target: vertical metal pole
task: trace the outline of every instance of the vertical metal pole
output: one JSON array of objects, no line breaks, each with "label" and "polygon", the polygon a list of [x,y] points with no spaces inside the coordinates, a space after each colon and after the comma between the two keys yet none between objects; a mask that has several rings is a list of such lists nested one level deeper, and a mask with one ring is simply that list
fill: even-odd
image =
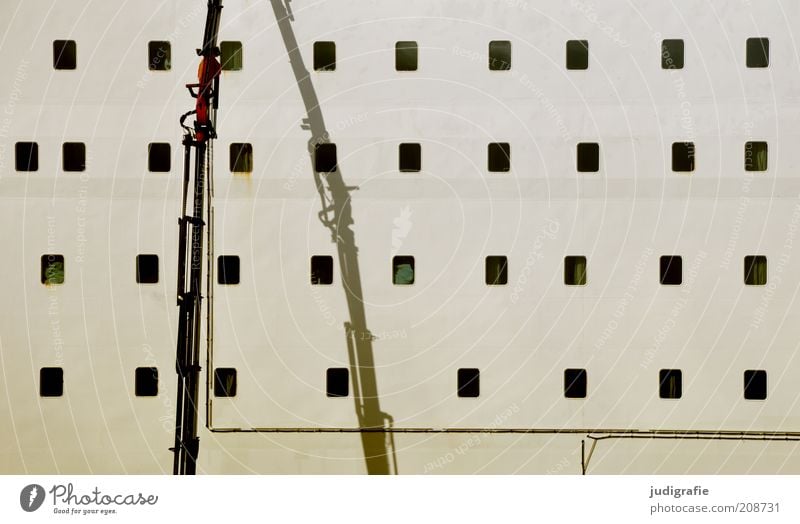
[{"label": "vertical metal pole", "polygon": [[585,440],[581,439],[581,461],[582,475],[586,475],[586,471],[585,450]]},{"label": "vertical metal pole", "polygon": [[190,317],[189,310],[192,306],[191,294],[186,291],[186,267],[187,229],[190,224],[186,209],[191,167],[191,151],[194,144],[192,136],[188,133],[183,139],[184,151],[184,161],[182,211],[182,215],[179,222],[178,270],[177,287],[177,302],[179,310],[178,332],[176,354],[176,371],[178,375],[176,401],[176,424],[174,446],[173,475],[182,474],[185,454],[184,443],[184,407],[186,396],[187,341],[188,325]]},{"label": "vertical metal pole", "polygon": [[184,427],[187,455],[186,474],[195,475],[199,441],[197,434],[197,419],[199,390],[202,293],[203,244],[204,240],[204,207],[206,160],[206,142],[199,142],[196,146],[194,193],[193,198],[193,213],[190,281],[190,293],[192,294],[194,310],[191,340],[191,346],[187,349],[191,350],[188,374],[187,387],[188,395],[186,408],[184,412],[187,417]]}]

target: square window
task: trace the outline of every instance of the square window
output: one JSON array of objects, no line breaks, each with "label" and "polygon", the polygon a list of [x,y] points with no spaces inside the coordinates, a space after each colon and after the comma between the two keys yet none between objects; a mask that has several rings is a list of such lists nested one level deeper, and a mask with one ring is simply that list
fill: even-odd
[{"label": "square window", "polygon": [[750,141],[745,143],[745,170],[749,172],[758,171],[766,171],[768,166],[768,146],[767,142],[756,142]]},{"label": "square window", "polygon": [[565,369],[564,374],[564,394],[566,398],[585,398],[587,394],[587,373],[585,369]]},{"label": "square window", "polygon": [[746,285],[766,285],[767,281],[767,260],[766,256],[758,255],[753,255],[744,257],[744,281]]},{"label": "square window", "polygon": [[681,370],[673,369],[662,369],[659,373],[659,397],[665,399],[680,399],[682,395],[682,374]]},{"label": "square window", "polygon": [[41,283],[47,285],[52,285],[63,284],[65,279],[64,260],[64,256],[59,254],[45,254],[41,256]]},{"label": "square window", "polygon": [[251,173],[253,170],[253,149],[251,143],[231,143],[229,153],[229,167],[231,172],[236,173]]},{"label": "square window", "polygon": [[695,145],[691,142],[678,142],[672,144],[672,170],[676,172],[692,172],[695,168]]},{"label": "square window", "polygon": [[148,44],[148,68],[152,71],[167,71],[171,69],[171,45],[169,41],[150,41]]},{"label": "square window", "polygon": [[508,265],[506,256],[487,256],[485,260],[485,283],[488,285],[506,285],[508,282]]},{"label": "square window", "polygon": [[313,57],[314,69],[317,71],[334,71],[336,67],[336,54],[335,43],[330,41],[321,41],[319,42],[315,42],[313,48]]},{"label": "square window", "polygon": [[220,57],[221,69],[225,71],[238,71],[243,69],[243,56],[242,43],[238,41],[224,41],[220,43]]},{"label": "square window", "polygon": [[171,145],[168,143],[150,143],[148,146],[148,171],[153,172],[169,172],[171,168]]},{"label": "square window", "polygon": [[349,370],[346,368],[328,368],[326,375],[326,392],[328,397],[347,397],[349,394]]},{"label": "square window", "polygon": [[750,400],[765,400],[767,396],[767,374],[765,370],[746,370],[744,373],[744,398]]},{"label": "square window", "polygon": [[681,39],[667,39],[662,41],[661,56],[662,69],[682,69],[684,66],[684,41]]},{"label": "square window", "polygon": [[77,61],[76,56],[76,42],[73,40],[55,40],[53,43],[53,65],[56,70],[75,70]]},{"label": "square window", "polygon": [[329,285],[333,283],[333,256],[311,256],[311,285]]},{"label": "square window", "polygon": [[62,146],[62,167],[65,172],[80,172],[85,170],[85,144],[78,142],[65,142]]},{"label": "square window", "polygon": [[414,284],[415,276],[415,262],[413,256],[393,256],[392,266],[393,282],[396,285],[409,285]]},{"label": "square window", "polygon": [[589,61],[589,45],[587,40],[569,40],[566,44],[566,66],[568,70],[584,70],[588,69]]},{"label": "square window", "polygon": [[135,370],[135,396],[152,397],[158,395],[158,369],[154,367],[140,367]]},{"label": "square window", "polygon": [[234,368],[216,368],[214,374],[215,378],[214,385],[214,393],[215,397],[235,397],[237,392],[237,370]]},{"label": "square window", "polygon": [[467,398],[474,398],[479,396],[480,392],[480,374],[478,369],[474,368],[459,368],[457,374],[458,389],[457,391],[458,397]]},{"label": "square window", "polygon": [[45,397],[59,397],[63,395],[63,369],[59,367],[44,367],[40,369],[40,396]]},{"label": "square window", "polygon": [[15,145],[15,167],[17,171],[38,171],[38,144],[35,142],[17,142]]},{"label": "square window", "polygon": [[488,170],[491,172],[508,172],[510,169],[510,143],[490,143],[488,146]]},{"label": "square window", "polygon": [[395,46],[395,53],[396,71],[416,71],[418,67],[418,46],[416,41],[398,41]]},{"label": "square window", "polygon": [[158,256],[154,254],[141,254],[136,256],[136,282],[139,283],[149,284],[158,283],[159,277],[159,265]]},{"label": "square window", "polygon": [[220,255],[218,258],[217,278],[218,284],[227,285],[240,284],[240,260],[238,256]]},{"label": "square window", "polygon": [[565,256],[564,275],[564,281],[566,285],[579,286],[583,286],[587,284],[587,260],[585,256]]},{"label": "square window", "polygon": [[682,282],[682,256],[660,256],[660,283],[663,285],[680,285]]},{"label": "square window", "polygon": [[336,144],[330,143],[315,144],[315,170],[322,173],[326,172],[330,173],[337,171],[337,151]]},{"label": "square window", "polygon": [[419,172],[421,169],[421,145],[418,143],[401,143],[399,147],[399,170],[402,172]]},{"label": "square window", "polygon": [[748,38],[746,46],[746,64],[748,68],[765,68],[769,66],[769,38]]},{"label": "square window", "polygon": [[493,71],[506,71],[511,69],[511,41],[491,41],[489,44],[489,69]]},{"label": "square window", "polygon": [[577,172],[599,172],[599,144],[595,143],[579,143],[577,146]]}]

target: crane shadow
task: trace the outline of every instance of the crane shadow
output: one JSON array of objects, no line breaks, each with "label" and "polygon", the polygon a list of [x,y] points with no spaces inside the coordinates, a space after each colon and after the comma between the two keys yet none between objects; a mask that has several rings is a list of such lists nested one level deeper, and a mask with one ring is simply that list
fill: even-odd
[{"label": "crane shadow", "polygon": [[303,60],[292,26],[294,18],[289,5],[291,0],[270,0],[306,112],[302,127],[311,133],[308,146],[314,180],[321,201],[320,222],[330,230],[332,242],[336,243],[343,288],[345,292],[349,316],[349,321],[344,324],[353,392],[367,472],[371,474],[397,474],[397,468],[392,428],[393,418],[381,410],[374,363],[373,337],[368,329],[364,305],[357,247],[352,225],[351,191],[359,188],[347,186],[337,164],[333,171],[322,174],[316,171],[315,153],[320,144],[331,144],[330,137],[313,83]]}]

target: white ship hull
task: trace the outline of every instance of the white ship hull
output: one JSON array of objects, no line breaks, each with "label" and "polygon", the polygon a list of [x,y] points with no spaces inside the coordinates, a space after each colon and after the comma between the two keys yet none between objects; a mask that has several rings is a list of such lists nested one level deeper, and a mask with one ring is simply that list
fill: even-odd
[{"label": "white ship hull", "polygon": [[[339,172],[349,192],[363,303],[375,364],[374,383],[386,429],[366,447],[386,450],[397,473],[582,473],[662,473],[800,473],[800,367],[796,349],[800,256],[795,243],[800,222],[797,33],[800,5],[794,3],[685,0],[677,3],[608,1],[592,6],[580,2],[420,0],[362,5],[294,0],[290,28],[319,104],[325,130],[337,147]],[[184,85],[194,78],[205,10],[204,1],[100,2],[28,0],[0,4],[0,204],[2,259],[0,317],[0,473],[170,473],[175,420],[176,266],[182,173],[179,116],[192,106]],[[227,0],[223,12],[220,40],[243,42],[243,69],[222,73],[214,177],[213,254],[241,257],[240,284],[213,284],[213,342],[204,370],[198,470],[204,473],[367,473],[355,395],[329,399],[324,385],[327,368],[352,368],[344,325],[352,320],[336,245],[317,215],[322,211],[309,149],[308,111],[270,1]],[[237,368],[237,396],[216,399],[207,369]],[[685,39],[685,68],[662,70],[660,52],[664,38]],[[750,140],[769,143],[769,167],[761,173],[744,170],[745,144]],[[495,39],[512,41],[511,70],[489,71],[486,46]],[[42,285],[39,259],[50,252],[64,255],[64,284]],[[422,144],[422,172],[398,172],[397,147],[405,141]],[[334,257],[333,285],[311,286],[308,261],[317,254]],[[86,171],[63,172],[60,153],[64,142],[86,143]],[[575,149],[578,142],[600,143],[599,172],[576,172]],[[508,284],[488,287],[483,276],[485,256],[508,256]],[[77,69],[53,70],[53,40],[77,41]],[[658,260],[666,254],[683,257],[682,285],[660,285]],[[589,40],[589,69],[565,69],[565,41]],[[752,254],[768,257],[766,285],[744,285],[743,260]],[[148,71],[147,42],[171,41],[171,70]],[[171,172],[148,172],[147,144],[171,142]],[[395,71],[396,41],[419,42],[419,70]],[[44,366],[64,369],[63,396],[42,398],[39,372]],[[510,172],[487,172],[487,143],[511,144]],[[746,40],[769,37],[769,68],[746,67]],[[336,42],[336,71],[313,71],[313,42]],[[694,172],[672,172],[671,144],[695,143]],[[564,285],[564,256],[587,257],[587,285]],[[14,156],[16,142],[38,143],[38,171],[18,172]],[[253,144],[253,172],[230,173],[231,143]],[[459,368],[480,369],[480,396],[466,399],[456,395]],[[586,398],[565,398],[563,381],[568,367],[587,370]],[[159,368],[158,395],[134,395],[134,369]],[[743,372],[767,371],[767,399],[744,399]],[[136,283],[136,255],[159,255],[158,284]],[[392,256],[415,256],[414,285],[392,284]],[[681,399],[659,399],[659,371],[682,370]]]}]

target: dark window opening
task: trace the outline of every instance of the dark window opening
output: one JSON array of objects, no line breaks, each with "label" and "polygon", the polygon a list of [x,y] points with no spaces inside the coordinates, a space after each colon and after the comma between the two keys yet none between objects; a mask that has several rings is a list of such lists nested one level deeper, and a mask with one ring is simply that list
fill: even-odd
[{"label": "dark window opening", "polygon": [[745,170],[749,172],[766,171],[768,166],[768,146],[767,142],[756,142],[750,141],[745,143]]},{"label": "dark window opening", "polygon": [[229,153],[229,167],[231,172],[236,173],[249,173],[253,171],[253,149],[251,143],[231,143]]},{"label": "dark window opening", "polygon": [[566,44],[566,66],[568,70],[584,70],[588,69],[589,61],[589,43],[585,40],[569,40]]},{"label": "dark window opening", "polygon": [[158,395],[158,369],[154,367],[140,367],[135,369],[135,396],[152,397]]},{"label": "dark window opening", "polygon": [[508,282],[508,262],[506,256],[487,256],[485,260],[485,283],[488,285],[506,285]]},{"label": "dark window opening", "polygon": [[744,257],[744,281],[746,285],[766,285],[767,281],[767,260],[766,256],[760,255],[753,255]]},{"label": "dark window opening", "polygon": [[746,370],[744,373],[744,398],[750,400],[765,400],[767,396],[767,374],[765,370]]},{"label": "dark window opening", "polygon": [[53,65],[56,70],[75,70],[77,65],[76,50],[76,42],[73,40],[55,40],[53,43]]},{"label": "dark window opening", "polygon": [[672,170],[676,172],[692,172],[695,168],[695,143],[687,142],[672,143]]},{"label": "dark window opening", "polygon": [[322,173],[326,172],[330,173],[336,171],[338,167],[337,154],[337,149],[336,144],[330,143],[324,143],[315,145],[315,170]]},{"label": "dark window opening", "polygon": [[63,284],[65,279],[65,269],[64,256],[60,254],[45,254],[41,256],[41,283],[47,285],[54,285]]},{"label": "dark window opening", "polygon": [[65,142],[62,146],[62,166],[64,171],[69,172],[80,172],[85,170],[85,144],[78,142]]},{"label": "dark window opening", "polygon": [[415,261],[413,256],[393,256],[392,266],[393,282],[396,285],[410,285],[414,283],[415,277]]},{"label": "dark window opening", "polygon": [[599,143],[579,143],[577,146],[577,168],[578,172],[599,172]]},{"label": "dark window opening", "polygon": [[746,46],[746,64],[748,68],[765,68],[769,66],[769,38],[748,38]]},{"label": "dark window opening", "polygon": [[220,61],[222,70],[227,71],[238,71],[243,69],[243,56],[242,43],[238,41],[224,41],[220,43]]},{"label": "dark window opening", "polygon": [[508,172],[510,169],[510,143],[490,143],[488,146],[488,170],[491,172]]},{"label": "dark window opening", "polygon": [[399,170],[402,172],[419,172],[421,169],[421,145],[417,143],[401,143],[399,147]]},{"label": "dark window opening", "polygon": [[216,368],[215,370],[214,393],[215,397],[235,397],[237,392],[237,370],[234,368]]},{"label": "dark window opening", "polygon": [[474,368],[460,368],[457,373],[458,391],[458,397],[473,398],[478,397],[480,393],[480,373],[478,369]]},{"label": "dark window opening", "polygon": [[585,398],[587,394],[587,373],[585,369],[565,369],[564,374],[564,394],[566,398]]},{"label": "dark window opening", "polygon": [[35,142],[17,142],[15,145],[15,167],[17,171],[38,171],[38,144]]},{"label": "dark window opening", "polygon": [[566,285],[579,286],[583,286],[587,284],[587,260],[585,256],[565,256],[564,275],[564,281]]},{"label": "dark window opening", "polygon": [[396,43],[395,50],[396,71],[416,71],[418,67],[418,46],[416,41],[400,41]]},{"label": "dark window opening", "polygon": [[665,399],[679,399],[682,395],[682,374],[681,370],[673,369],[662,369],[659,373],[659,397]]},{"label": "dark window opening", "polygon": [[663,285],[680,285],[682,282],[682,257],[678,256],[660,256],[660,283]]},{"label": "dark window opening", "polygon": [[319,42],[315,42],[313,48],[313,57],[314,69],[317,71],[334,71],[336,67],[336,54],[335,43],[330,41],[321,41]]},{"label": "dark window opening", "polygon": [[668,39],[662,41],[662,50],[661,57],[662,69],[682,69],[684,66],[684,41],[681,39]]},{"label": "dark window opening", "polygon": [[169,172],[171,168],[171,145],[168,143],[150,143],[148,146],[148,170],[151,172]]},{"label": "dark window opening", "polygon": [[148,68],[152,71],[166,71],[171,69],[171,45],[169,41],[152,41],[148,43]]},{"label": "dark window opening", "polygon": [[311,285],[330,285],[333,281],[333,256],[311,256]]},{"label": "dark window opening", "polygon": [[44,367],[40,369],[40,396],[45,397],[59,397],[63,395],[63,369],[59,367]]},{"label": "dark window opening", "polygon": [[240,261],[239,256],[231,255],[220,255],[218,258],[217,284],[228,285],[239,284],[240,280]]},{"label": "dark window opening", "polygon": [[349,370],[346,368],[328,368],[326,375],[326,392],[328,397],[347,397],[349,394]]},{"label": "dark window opening", "polygon": [[489,69],[495,71],[505,71],[511,69],[511,41],[491,41],[489,44]]},{"label": "dark window opening", "polygon": [[158,255],[152,254],[141,254],[136,256],[136,282],[138,283],[149,284],[158,283],[159,279],[159,264]]}]

